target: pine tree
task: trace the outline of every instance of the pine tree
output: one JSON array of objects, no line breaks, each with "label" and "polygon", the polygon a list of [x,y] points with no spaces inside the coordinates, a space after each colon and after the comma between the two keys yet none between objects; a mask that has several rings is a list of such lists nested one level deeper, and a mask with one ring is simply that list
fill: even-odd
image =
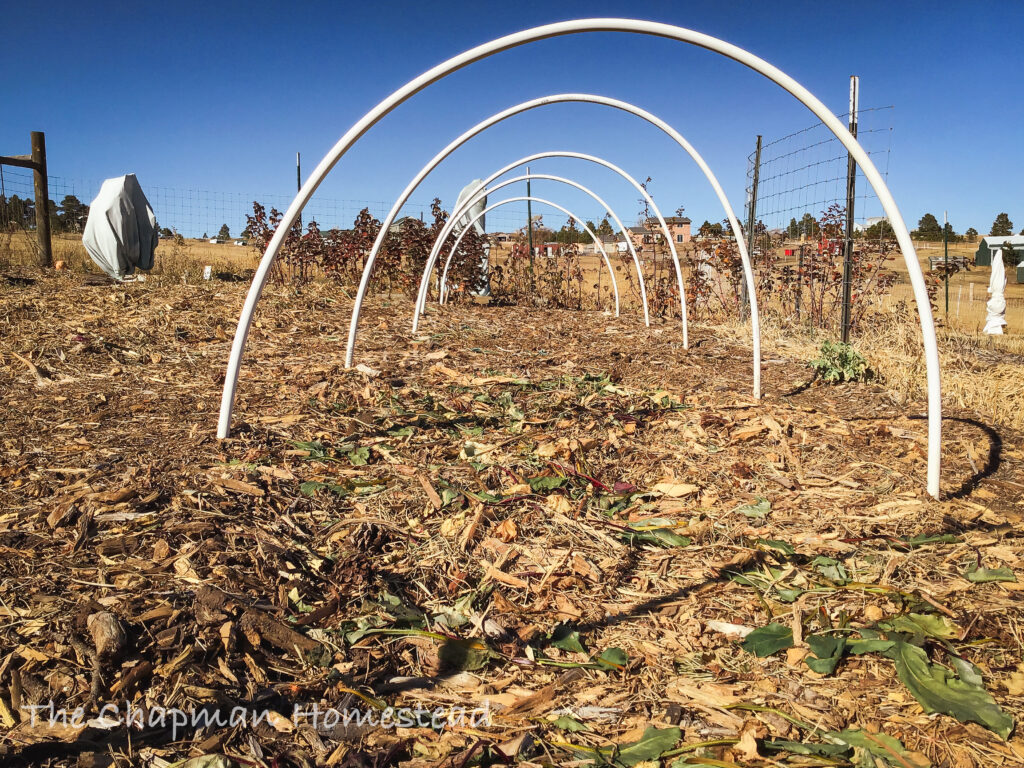
[{"label": "pine tree", "polygon": [[787,238],[794,239],[799,237],[799,226],[795,217],[792,217],[787,229]]},{"label": "pine tree", "polygon": [[926,241],[938,241],[942,239],[943,228],[938,222],[935,216],[930,213],[925,213],[919,221],[918,228],[912,234],[913,238]]},{"label": "pine tree", "polygon": [[1007,213],[1003,212],[998,214],[992,225],[990,236],[1008,236],[1012,235],[1013,223],[1009,218]]},{"label": "pine tree", "polygon": [[89,206],[84,204],[75,195],[66,195],[61,202],[57,216],[60,221],[63,231],[68,232],[82,232],[89,212]]},{"label": "pine tree", "polygon": [[894,237],[894,231],[889,223],[886,219],[882,219],[864,230],[863,235],[866,239],[877,240]]},{"label": "pine tree", "polygon": [[229,227],[225,222],[220,229],[217,235],[218,239],[222,239],[226,240],[231,238]]},{"label": "pine tree", "polygon": [[819,234],[820,230],[820,226],[816,219],[809,213],[805,213],[802,217],[798,224],[799,235],[805,235],[808,237],[813,237]]}]

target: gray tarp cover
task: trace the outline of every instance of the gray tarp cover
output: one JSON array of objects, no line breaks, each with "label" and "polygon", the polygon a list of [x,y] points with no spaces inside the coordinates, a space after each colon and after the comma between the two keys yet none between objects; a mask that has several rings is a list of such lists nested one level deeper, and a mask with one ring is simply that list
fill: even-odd
[{"label": "gray tarp cover", "polygon": [[158,233],[155,215],[134,174],[105,180],[91,207],[82,240],[93,261],[107,274],[119,281],[137,269],[146,270],[153,268],[154,252],[158,244]]},{"label": "gray tarp cover", "polygon": [[[485,245],[483,258],[481,264],[481,286],[476,295],[481,296],[490,296],[489,273],[489,246]],[[459,220],[456,229],[461,230],[465,228],[474,217],[483,212],[487,205],[487,199],[485,195],[467,211]],[[484,182],[480,179],[474,179],[460,191],[456,203],[456,208],[460,207],[463,202],[471,197],[482,188]],[[473,226],[476,232],[481,236],[485,234],[485,216],[481,216],[475,222]]]}]

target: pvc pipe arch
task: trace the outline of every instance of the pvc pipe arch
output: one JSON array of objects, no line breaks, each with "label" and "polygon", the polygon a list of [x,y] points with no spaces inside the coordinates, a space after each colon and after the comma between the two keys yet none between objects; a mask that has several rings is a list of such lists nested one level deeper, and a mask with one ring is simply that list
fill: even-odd
[{"label": "pvc pipe arch", "polygon": [[[654,212],[659,222],[669,246],[678,279],[681,281],[682,270],[670,231],[656,202],[644,187],[630,174],[618,166],[600,157],[583,153],[568,151],[548,151],[530,155],[507,165],[484,180],[483,186],[517,167],[536,160],[550,158],[560,158],[579,159],[597,164],[615,172],[633,186]],[[632,243],[625,229],[621,227],[628,243]],[[680,293],[681,302],[685,301],[684,295]]]},{"label": "pvc pipe arch", "polygon": [[[650,327],[649,306],[641,262],[624,226],[615,211],[608,206],[604,201],[589,189],[578,183],[558,177],[549,175],[528,173],[525,177],[520,178],[551,180],[567,183],[591,196],[619,226],[628,249],[632,255],[637,271],[642,303],[644,312],[645,325]],[[439,303],[446,303],[447,292],[445,279],[458,244],[462,238],[462,231],[449,251],[444,265],[442,277],[439,283]],[[493,174],[480,185],[480,189],[486,189],[486,185],[509,169],[505,167],[500,173]],[[458,209],[462,212],[457,214],[453,211],[450,221],[456,220],[467,213],[465,209],[472,206],[465,204]],[[600,251],[606,254],[603,247],[603,239],[597,238],[595,233],[595,243]],[[484,192],[485,197],[492,192],[504,186],[503,184],[489,189]],[[575,216],[571,217],[580,223],[582,229],[586,230],[585,222]],[[426,295],[420,304],[420,314],[424,312]],[[479,217],[474,217],[471,223],[477,221]],[[441,234],[437,239],[441,241]]]},{"label": "pvc pipe arch", "polygon": [[[600,238],[576,215],[562,206],[545,199],[535,196],[519,196],[502,200],[487,207],[479,213],[473,216],[467,225],[459,233],[454,242],[439,285],[442,290],[438,292],[443,296],[443,288],[448,272],[451,256],[473,224],[491,210],[514,202],[529,201],[548,205],[561,211],[573,219],[580,223],[581,229],[590,236],[602,255],[606,267],[610,273],[615,299],[615,317],[620,316],[618,283],[609,257]],[[418,325],[419,311],[414,314],[414,332]]]},{"label": "pvc pipe arch", "polygon": [[[529,200],[533,202],[549,203],[545,200],[534,196],[527,196],[523,198],[510,198],[487,208],[482,212],[472,217],[466,227],[460,230],[446,258],[439,282],[439,304],[446,304],[450,293],[447,289],[447,278],[454,255],[469,227],[481,218],[485,212],[505,204],[520,200]],[[616,317],[620,316],[618,285],[610,259],[604,246],[604,242],[580,219],[575,214],[569,213],[570,217],[579,223],[584,233],[590,235],[596,248],[600,252],[611,275],[616,302]],[[426,314],[422,307],[416,316]],[[414,316],[414,324],[418,326],[417,320]]]},{"label": "pvc pipe arch", "polygon": [[[460,146],[487,128],[517,114],[549,104],[573,102],[590,103],[612,107],[641,118],[662,130],[680,146],[696,163],[710,183],[725,211],[735,238],[743,266],[743,273],[751,300],[751,324],[753,340],[753,387],[755,400],[760,398],[761,357],[759,312],[756,303],[756,290],[752,270],[740,224],[717,179],[701,156],[685,138],[668,123],[647,111],[627,102],[603,96],[573,93],[548,96],[524,102],[502,111],[479,123],[454,140],[426,164],[407,186],[388,214],[367,259],[354,304],[346,352],[346,367],[351,367],[359,317],[377,255],[382,245],[388,229],[405,203],[422,180],[444,159]],[[687,308],[684,299],[681,307],[684,347],[688,346]],[[681,271],[677,268],[677,282],[681,297],[686,297]],[[678,267],[678,258],[671,238],[668,245]]]},{"label": "pvc pipe arch", "polygon": [[[764,60],[741,48],[711,36],[673,25],[643,20],[607,18],[595,18],[566,21],[534,27],[478,45],[431,68],[392,93],[357,121],[336,143],[313,171],[286,211],[260,262],[241,312],[226,371],[217,431],[218,437],[225,438],[229,435],[234,396],[243,352],[254,311],[281,245],[306,203],[329,172],[351,146],[365,133],[391,111],[427,86],[464,67],[495,54],[533,41],[586,32],[627,32],[673,39],[717,52],[759,73],[788,91],[821,120],[842,143],[861,169],[875,192],[894,231],[907,267],[916,302],[922,331],[928,386],[928,464],[926,486],[929,494],[938,498],[941,463],[941,380],[937,340],[924,277],[908,229],[895,201],[870,157],[839,119],[818,99],[795,80]],[[745,254],[741,237],[736,242]],[[749,271],[749,259],[744,268]]]},{"label": "pvc pipe arch", "polygon": [[[637,269],[646,326],[650,325],[648,303],[641,262],[623,224],[615,212],[595,193],[581,184],[562,177],[546,174],[526,174],[499,183],[490,188],[482,186],[455,208],[436,239],[426,262],[420,284],[413,321],[413,333],[418,329],[418,318],[425,310],[430,275],[440,256],[440,250],[460,219],[472,206],[492,192],[521,181],[538,180],[556,181],[573,187],[589,195],[606,211],[610,214],[623,232]],[[449,263],[455,251],[454,244],[448,255]],[[583,221],[573,215],[582,225]],[[439,298],[443,289],[439,287]],[[444,286],[442,281],[438,286]]]}]

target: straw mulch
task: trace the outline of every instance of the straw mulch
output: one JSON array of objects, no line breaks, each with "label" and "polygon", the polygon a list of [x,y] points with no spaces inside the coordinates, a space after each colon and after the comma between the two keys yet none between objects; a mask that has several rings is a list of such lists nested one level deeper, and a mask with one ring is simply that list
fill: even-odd
[{"label": "straw mulch", "polygon": [[[410,301],[375,299],[362,323],[356,371],[342,368],[350,302],[329,286],[267,290],[241,375],[233,439],[220,443],[213,436],[226,358],[246,284],[89,286],[81,276],[0,276],[0,746],[3,765],[167,765],[192,757],[192,766],[573,764],[798,765],[1018,766],[1024,763],[1019,721],[1024,708],[1020,584],[1024,506],[1024,437],[964,412],[947,414],[942,502],[924,496],[925,426],[920,402],[896,402],[877,384],[818,385],[803,360],[766,356],[763,401],[752,401],[749,347],[697,326],[685,351],[675,322],[644,328],[637,318],[514,307],[432,307],[418,337],[409,334]],[[968,661],[1012,729],[1005,740],[991,727],[924,710],[885,653],[845,654],[830,674],[812,670],[814,637],[862,638],[873,630],[923,649],[932,668],[951,671]],[[337,708],[488,706],[490,724],[403,728],[312,724],[292,711]],[[148,711],[155,707],[269,712],[259,724],[129,728],[93,720],[104,703]],[[70,710],[81,705],[88,723],[31,722],[28,707],[49,703]],[[754,654],[749,633],[772,623],[792,634],[776,651]],[[827,754],[811,748],[844,731],[862,747]]]}]

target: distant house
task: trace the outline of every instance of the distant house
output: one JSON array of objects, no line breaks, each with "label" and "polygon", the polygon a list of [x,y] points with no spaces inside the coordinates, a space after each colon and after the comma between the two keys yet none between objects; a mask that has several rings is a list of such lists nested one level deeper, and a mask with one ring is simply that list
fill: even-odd
[{"label": "distant house", "polygon": [[867,217],[862,223],[858,222],[854,222],[854,231],[858,232],[862,232],[882,222],[889,222],[886,216],[877,216],[875,217]]},{"label": "distant house", "polygon": [[[635,247],[639,248],[644,245],[652,245],[664,242],[664,231],[657,218],[649,218],[642,226],[627,228],[630,238],[633,242]],[[677,246],[688,242],[692,239],[691,230],[691,220],[687,217],[665,217],[665,223],[668,228],[671,239]]]},{"label": "distant house", "polygon": [[626,230],[635,247],[654,244],[660,236],[646,226],[640,226],[638,227],[627,227]]},{"label": "distant house", "polygon": [[[599,235],[599,240],[605,251],[610,255],[616,252],[626,252],[628,248],[624,240],[620,240],[619,237],[612,235]],[[596,255],[600,255],[601,251],[596,242],[591,241],[586,250]]]},{"label": "distant house", "polygon": [[976,252],[975,261],[975,266],[991,266],[993,253],[998,250],[1002,250],[1004,262],[1008,269],[1015,266],[1024,254],[1024,236],[1018,235],[1016,236],[989,236],[982,239]]},{"label": "distant house", "polygon": [[687,217],[681,217],[675,216],[665,218],[665,222],[668,226],[673,240],[676,244],[683,244],[692,240],[691,231],[691,220]]},{"label": "distant house", "polygon": [[407,216],[395,220],[390,226],[388,232],[396,234],[402,232],[405,227],[412,222],[423,223],[420,219],[415,217]]}]

